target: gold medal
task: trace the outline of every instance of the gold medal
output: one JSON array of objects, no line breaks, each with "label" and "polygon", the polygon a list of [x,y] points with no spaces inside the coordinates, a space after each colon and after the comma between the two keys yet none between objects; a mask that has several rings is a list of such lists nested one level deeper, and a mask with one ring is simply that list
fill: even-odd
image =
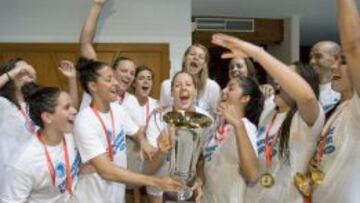
[{"label": "gold medal", "polygon": [[262,174],[260,178],[260,182],[263,187],[268,188],[272,187],[274,185],[275,181],[273,177],[270,173],[265,173],[263,174]]},{"label": "gold medal", "polygon": [[296,173],[295,178],[294,176],[295,185],[296,187],[303,196],[308,197],[311,195],[312,189],[312,182],[311,178],[300,173]]},{"label": "gold medal", "polygon": [[324,174],[321,170],[314,168],[313,167],[310,171],[310,176],[314,184],[319,185],[323,183],[324,178]]}]

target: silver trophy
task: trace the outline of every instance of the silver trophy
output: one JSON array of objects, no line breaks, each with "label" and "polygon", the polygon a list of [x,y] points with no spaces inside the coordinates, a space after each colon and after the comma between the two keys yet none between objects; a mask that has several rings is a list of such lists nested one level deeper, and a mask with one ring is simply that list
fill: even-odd
[{"label": "silver trophy", "polygon": [[163,119],[166,123],[174,128],[173,134],[174,140],[174,146],[170,152],[170,165],[169,170],[170,176],[175,179],[183,181],[186,186],[183,190],[176,192],[165,192],[164,196],[172,200],[181,202],[189,200],[192,196],[191,188],[194,184],[196,180],[196,165],[204,144],[205,144],[206,138],[204,134],[206,129],[211,126],[213,122],[211,118],[201,113],[180,111],[173,111],[165,114]]}]

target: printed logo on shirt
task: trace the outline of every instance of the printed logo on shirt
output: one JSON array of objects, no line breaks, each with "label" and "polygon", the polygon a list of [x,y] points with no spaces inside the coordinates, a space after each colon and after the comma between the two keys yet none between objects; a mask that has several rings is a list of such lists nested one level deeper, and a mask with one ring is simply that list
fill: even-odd
[{"label": "printed logo on shirt", "polygon": [[126,149],[126,139],[125,141],[126,136],[124,130],[121,130],[117,136],[115,138],[113,142],[113,150],[115,155],[117,151],[125,151]]},{"label": "printed logo on shirt", "polygon": [[326,143],[324,151],[324,154],[330,155],[330,154],[334,153],[334,152],[336,149],[334,142],[334,134],[336,127],[335,128],[334,126],[330,128],[329,133],[327,137]]},{"label": "printed logo on shirt", "polygon": [[[60,193],[65,193],[66,191],[66,171],[65,166],[63,162],[62,162],[56,165],[56,177],[57,187]],[[79,152],[76,149],[76,155],[71,167],[71,173],[73,185],[73,189],[74,187],[76,182],[77,182],[80,170],[80,166],[81,160]]]},{"label": "printed logo on shirt", "polygon": [[[265,138],[260,138],[259,139],[260,135],[265,135],[265,127],[259,127],[258,132],[258,140],[256,144],[257,144],[257,148],[258,152],[259,155],[265,152]],[[272,151],[272,157],[276,156],[277,152],[277,150],[275,146]],[[270,143],[274,142],[273,141],[274,135],[272,136],[270,136]]]}]

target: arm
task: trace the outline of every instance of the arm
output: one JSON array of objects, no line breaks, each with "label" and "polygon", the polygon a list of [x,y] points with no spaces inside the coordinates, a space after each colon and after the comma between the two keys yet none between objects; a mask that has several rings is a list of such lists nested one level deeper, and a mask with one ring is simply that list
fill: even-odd
[{"label": "arm", "polygon": [[1,88],[8,82],[12,80],[14,80],[23,76],[24,75],[29,74],[29,73],[34,71],[32,70],[30,70],[28,66],[18,65],[16,67],[5,73],[1,75],[0,76],[0,88]]},{"label": "arm", "polygon": [[136,134],[132,136],[135,140],[140,146],[141,150],[141,153],[147,157],[147,158],[151,160],[153,156],[157,150],[147,141],[144,130],[144,127],[140,127],[140,128]]},{"label": "arm", "polygon": [[353,86],[356,92],[360,95],[360,70],[359,72],[360,64],[360,20],[358,11],[356,1],[352,0],[337,0],[338,12],[338,24],[340,35],[341,42],[350,70],[350,75],[352,79]]},{"label": "arm", "polygon": [[123,168],[117,166],[109,160],[107,153],[94,157],[90,162],[94,167],[97,172],[102,178],[106,180],[111,181],[122,183],[128,183],[138,185],[142,185],[153,186],[165,191],[175,191],[181,189],[182,185],[181,183],[172,179],[168,177],[161,178],[139,174]]},{"label": "arm", "polygon": [[293,71],[286,65],[281,62],[262,49],[262,48],[247,42],[241,40],[234,37],[222,34],[215,34],[212,41],[213,43],[229,49],[231,50],[231,53],[224,54],[222,57],[224,58],[237,57],[250,57],[259,62],[269,75],[273,77],[280,85],[283,89],[290,97],[296,101],[300,114],[304,121],[310,126],[312,126],[316,120],[320,112],[320,109],[315,95],[313,91],[306,81],[299,75]]},{"label": "arm", "polygon": [[94,0],[94,2],[89,15],[86,20],[81,32],[80,39],[80,56],[95,60],[97,59],[97,56],[94,48],[92,43],[95,35],[96,28],[101,11],[106,1],[107,0]]},{"label": "arm", "polygon": [[253,183],[257,181],[259,174],[259,168],[257,155],[253,146],[249,138],[249,136],[244,123],[242,119],[244,114],[244,112],[233,105],[231,105],[224,103],[219,103],[218,110],[221,116],[223,116],[227,123],[231,124],[235,128],[236,136],[237,152],[240,162],[241,162],[240,167],[240,172],[244,179],[251,183]]},{"label": "arm", "polygon": [[76,74],[76,70],[73,63],[69,61],[65,60],[60,61],[60,65],[59,69],[66,78],[67,76],[68,80],[69,94],[72,100],[73,105],[77,108],[79,107],[79,101],[78,90]]}]

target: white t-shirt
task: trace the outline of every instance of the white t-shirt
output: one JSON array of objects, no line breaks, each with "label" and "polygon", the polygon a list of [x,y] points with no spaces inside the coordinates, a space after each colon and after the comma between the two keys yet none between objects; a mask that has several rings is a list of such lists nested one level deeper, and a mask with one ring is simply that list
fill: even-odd
[{"label": "white t-shirt", "polygon": [[[92,110],[89,106],[79,112],[75,121],[74,134],[80,153],[83,164],[94,158],[107,152],[108,150],[108,145],[105,133],[100,121]],[[78,186],[75,194],[79,202],[94,203],[104,202],[109,203],[115,203],[124,202],[125,185],[120,183],[112,182],[102,179],[98,173],[80,175]],[[138,128],[124,111],[118,103],[111,103],[111,108],[113,115],[115,127],[115,135],[111,132],[113,132],[110,112],[106,113],[99,113],[104,122],[108,132],[111,136],[111,140],[114,154],[114,162],[117,166],[125,168],[127,167],[126,149],[126,134],[133,135],[138,131]]]},{"label": "white t-shirt", "polygon": [[[303,203],[303,198],[294,185],[294,177],[297,172],[304,173],[307,171],[307,167],[315,149],[315,145],[324,123],[325,115],[319,103],[320,111],[319,116],[312,127],[309,127],[303,120],[298,112],[295,113],[291,121],[289,143],[289,160],[285,159],[286,158],[279,159],[279,138],[273,150],[272,157],[272,165],[270,171],[268,171],[266,167],[265,150],[265,144],[266,132],[276,112],[273,100],[269,99],[265,103],[264,110],[261,115],[258,129],[257,146],[259,157],[259,161],[260,175],[264,173],[269,172],[274,176],[275,184],[270,188],[264,188],[259,182],[252,186],[248,186],[245,197],[246,202],[256,203],[258,202],[275,203]],[[271,143],[274,138],[277,134],[282,124],[286,117],[286,113],[279,113],[276,117],[269,133]]]},{"label": "white t-shirt", "polygon": [[[327,142],[325,148],[321,170],[325,173],[325,178],[323,183],[315,188],[313,195],[313,202],[324,203],[360,203],[360,176],[359,172],[360,168],[360,160],[359,156],[360,152],[360,101],[359,95],[355,94],[348,102],[348,103],[337,117],[337,119],[331,124],[329,133],[327,137]],[[333,115],[337,113],[335,111]]]},{"label": "white t-shirt", "polygon": [[[45,203],[63,203],[70,200],[70,195],[66,189],[66,168],[63,147],[62,143],[56,146],[46,146],[56,173],[55,187],[53,184],[47,163],[44,146],[40,141],[37,136],[34,136],[21,146],[16,149],[20,150],[13,156],[17,157],[13,159],[6,165],[4,185],[3,183],[0,196],[1,202],[10,202]],[[79,171],[81,160],[72,135],[67,133],[64,137],[65,137],[71,167],[72,183],[72,189],[74,190],[78,180]]]},{"label": "white t-shirt", "polygon": [[[163,120],[163,116],[168,112],[172,110],[172,108],[168,108],[162,112],[155,112],[155,113],[151,115],[146,131],[146,134],[148,142],[153,146],[157,148],[158,148],[157,138],[161,135],[160,134],[167,126],[166,122]],[[168,175],[169,167],[169,160],[170,162],[169,156],[168,156],[161,167],[160,168],[154,175],[157,176],[164,176]],[[146,189],[149,195],[150,194],[156,196],[162,196],[162,191],[161,191],[154,187],[149,187],[149,185]],[[212,117],[204,110],[198,107],[195,107],[195,111],[202,114],[209,116],[212,120]],[[205,137],[206,130],[203,132]]]},{"label": "white t-shirt", "polygon": [[319,85],[319,89],[320,93],[319,96],[319,100],[322,106],[325,113],[329,112],[330,110],[334,108],[336,104],[340,101],[340,94],[331,89],[331,81],[330,83],[322,84]]},{"label": "white t-shirt", "polygon": [[[204,171],[205,181],[203,203],[216,203],[223,202],[240,203],[244,202],[244,196],[246,188],[246,183],[241,174],[239,167],[241,163],[239,159],[237,151],[238,149],[236,138],[236,133],[234,128],[230,125],[229,134],[221,142],[217,141],[215,136],[218,128],[221,123],[219,118],[218,121],[214,126],[208,138],[208,141],[203,151],[204,163]],[[247,119],[243,118],[243,122],[250,141],[255,152],[257,153],[256,142],[257,131],[256,126]]]},{"label": "white t-shirt", "polygon": [[[35,125],[27,123],[24,117],[19,110],[15,105],[5,98],[0,96],[0,182],[4,182],[3,181],[4,176],[3,175],[4,165],[9,162],[9,158],[23,143],[34,135],[31,130],[30,125]],[[21,104],[22,109],[26,109],[26,103]],[[30,119],[28,116],[28,122]]]},{"label": "white t-shirt", "polygon": [[137,100],[129,105],[128,104],[127,110],[132,116],[133,114],[134,119],[133,119],[135,123],[139,126],[144,126],[146,125],[147,117],[150,117],[151,113],[156,109],[159,107],[158,101],[150,97],[148,97],[148,101],[145,105],[141,106]]},{"label": "white t-shirt", "polygon": [[[198,98],[195,102],[194,105],[203,109],[208,112],[212,114],[217,111],[216,110],[217,104],[219,100],[221,91],[220,87],[214,80],[208,79],[207,80],[205,88],[205,89],[202,95],[198,96]],[[168,79],[161,84],[160,97],[160,106],[165,107],[167,107],[173,105],[173,98],[171,94],[171,81],[172,80]]]}]

